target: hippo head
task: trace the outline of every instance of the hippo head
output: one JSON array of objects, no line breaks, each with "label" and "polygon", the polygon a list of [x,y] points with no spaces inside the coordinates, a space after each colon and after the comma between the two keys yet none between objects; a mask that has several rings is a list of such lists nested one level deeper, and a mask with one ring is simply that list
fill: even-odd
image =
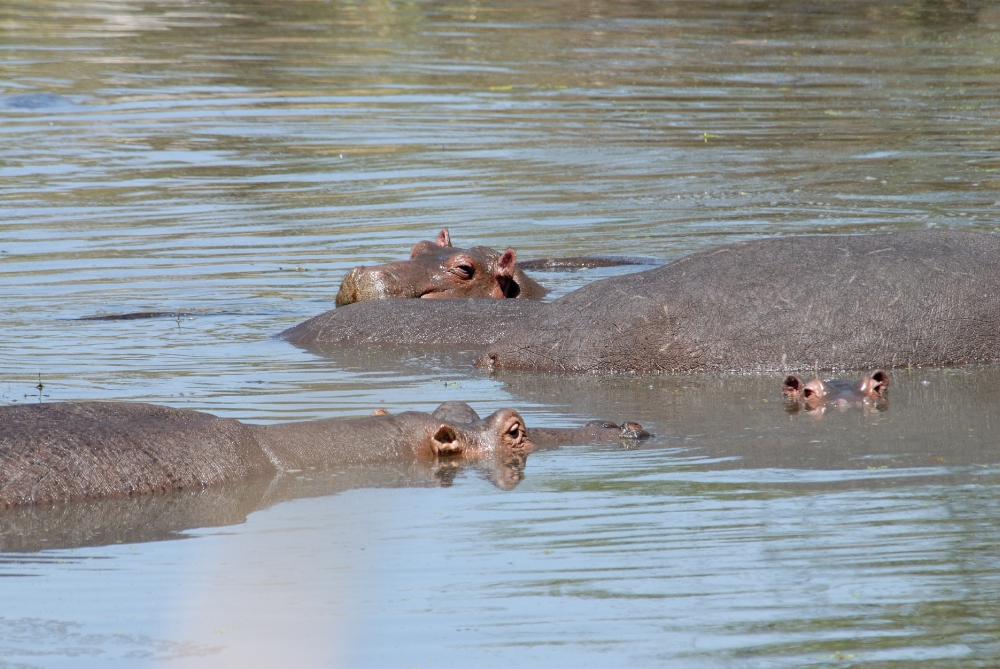
[{"label": "hippo head", "polygon": [[462,457],[471,459],[494,455],[501,456],[528,454],[534,447],[528,437],[523,420],[520,414],[512,409],[502,409],[483,419],[472,423],[442,422],[432,434],[425,451],[434,457]]},{"label": "hippo head", "polygon": [[448,229],[442,229],[434,242],[422,241],[413,246],[409,260],[399,261],[371,267],[359,266],[350,271],[343,281],[336,299],[337,306],[375,299],[400,298],[456,298],[469,297],[541,299],[547,291],[523,273],[516,265],[516,252],[511,248],[501,253],[486,247],[462,249],[452,247]]},{"label": "hippo head", "polygon": [[827,387],[820,378],[815,378],[808,382],[803,382],[800,377],[794,374],[790,374],[783,380],[782,387],[783,396],[787,401],[804,403],[808,406],[822,404],[823,400],[827,393]]},{"label": "hippo head", "polygon": [[881,370],[875,370],[858,382],[846,380],[834,379],[825,381],[815,378],[808,382],[803,382],[796,374],[790,374],[783,380],[782,389],[786,401],[797,404],[803,404],[807,410],[818,409],[832,406],[842,409],[854,406],[873,406],[884,409],[889,381],[887,374]]}]

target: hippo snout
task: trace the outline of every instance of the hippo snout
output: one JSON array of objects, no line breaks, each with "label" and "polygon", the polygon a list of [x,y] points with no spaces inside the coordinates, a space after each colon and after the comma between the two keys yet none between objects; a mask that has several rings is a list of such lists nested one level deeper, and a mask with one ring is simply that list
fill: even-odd
[{"label": "hippo snout", "polygon": [[357,266],[350,271],[343,281],[336,298],[336,306],[343,306],[357,302],[378,299],[384,299],[390,295],[392,291],[390,287],[396,283],[396,279],[389,271],[376,267]]}]

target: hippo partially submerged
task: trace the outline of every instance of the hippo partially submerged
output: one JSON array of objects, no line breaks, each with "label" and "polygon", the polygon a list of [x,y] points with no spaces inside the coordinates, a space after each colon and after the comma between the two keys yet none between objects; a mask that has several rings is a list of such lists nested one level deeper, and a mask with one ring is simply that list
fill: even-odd
[{"label": "hippo partially submerged", "polygon": [[[535,447],[518,412],[504,408],[481,420],[469,406],[449,402],[431,414],[412,412],[347,420],[333,419],[264,425],[251,425],[205,413],[142,403],[86,402],[0,406],[0,508],[27,504],[173,491],[323,464],[360,465],[383,462],[524,457]],[[541,431],[539,435],[542,448],[561,444],[647,436],[618,428],[587,426],[581,430]]]},{"label": "hippo partially submerged", "polygon": [[[465,300],[461,310],[423,301],[382,307],[377,321],[357,326],[314,319],[282,334],[294,342],[320,348],[329,341],[418,345],[435,338],[422,332],[449,329],[452,335],[443,345],[487,348],[477,363],[490,370],[515,369],[603,373],[626,372],[783,371],[967,364],[1000,360],[1000,235],[956,231],[923,231],[876,235],[801,236],[741,242],[693,254],[659,268],[593,282],[549,304],[536,305],[529,313],[506,304],[484,304],[486,300]],[[358,304],[354,316],[367,312],[368,305]],[[351,330],[350,338],[340,338],[345,327]]]},{"label": "hippo partially submerged", "polygon": [[788,408],[792,410],[822,411],[829,407],[844,410],[850,408],[871,408],[882,410],[887,408],[887,392],[889,385],[888,375],[883,370],[874,370],[859,381],[840,379],[832,379],[822,380],[818,377],[806,382],[794,374],[786,376],[782,384],[783,395]]},{"label": "hippo partially submerged", "polygon": [[[644,440],[652,436],[634,421],[627,421],[620,425],[605,420],[594,420],[579,428],[528,428],[527,435],[535,450],[566,445],[588,443]],[[473,424],[481,420],[477,413],[465,402],[446,402],[439,406],[431,415],[442,420],[467,424]]]},{"label": "hippo partially submerged", "polygon": [[453,247],[449,231],[443,227],[434,241],[420,241],[412,247],[409,259],[375,266],[357,266],[343,280],[336,299],[337,307],[364,301],[398,298],[509,298],[540,300],[549,292],[521,270],[527,269],[549,270],[593,268],[626,265],[659,265],[660,261],[654,258],[623,256],[582,256],[540,259],[518,262],[515,250],[509,248],[502,252],[480,246],[464,249]]},{"label": "hippo partially submerged", "polygon": [[881,235],[789,237],[743,242],[693,254],[658,269],[594,282],[554,302],[544,317],[508,330],[479,360],[490,369],[615,372],[769,371],[813,369],[842,369],[959,364],[1000,360],[1000,236],[970,232],[924,231]]},{"label": "hippo partially submerged", "polygon": [[477,458],[501,452],[527,453],[533,446],[516,411],[505,409],[475,423],[450,423],[420,412],[345,420],[332,419],[270,425],[250,425],[204,413],[141,403],[60,403],[0,407],[0,507],[40,502],[169,491],[324,463],[359,464],[379,461],[433,459],[439,457]]},{"label": "hippo partially submerged", "polygon": [[412,247],[409,260],[389,263],[372,267],[360,266],[353,269],[343,281],[336,298],[337,306],[372,300],[392,298],[451,298],[472,297],[541,299],[548,291],[526,275],[516,264],[516,251],[508,248],[501,253],[487,247],[453,248],[448,229],[441,229],[434,242],[420,241]]}]

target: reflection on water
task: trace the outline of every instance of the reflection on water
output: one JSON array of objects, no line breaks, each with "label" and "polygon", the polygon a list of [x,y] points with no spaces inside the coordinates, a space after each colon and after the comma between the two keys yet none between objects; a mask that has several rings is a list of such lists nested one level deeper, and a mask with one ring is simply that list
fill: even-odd
[{"label": "reflection on water", "polygon": [[[778,379],[765,377],[593,378],[482,375],[467,352],[346,351],[320,358],[271,336],[329,307],[348,268],[405,257],[412,243],[448,226],[457,244],[515,248],[521,258],[590,253],[675,257],[716,244],[765,235],[948,227],[1000,232],[997,134],[1000,9],[978,0],[874,2],[731,1],[482,3],[306,2],[15,0],[0,4],[0,401],[145,400],[262,422],[366,414],[376,407],[431,410],[442,401],[466,399],[482,413],[514,405],[532,425],[576,425],[582,419],[638,420],[660,437],[636,451],[602,445],[533,454],[516,489],[501,492],[482,471],[315,473],[182,496],[21,511],[0,518],[0,541],[7,552],[0,559],[0,666],[505,665],[864,666],[992,666],[1000,654],[997,618],[996,369],[895,371],[887,412],[785,413]],[[557,297],[591,280],[640,267],[537,274]],[[131,312],[181,312],[183,317],[81,322],[78,317]]]}]

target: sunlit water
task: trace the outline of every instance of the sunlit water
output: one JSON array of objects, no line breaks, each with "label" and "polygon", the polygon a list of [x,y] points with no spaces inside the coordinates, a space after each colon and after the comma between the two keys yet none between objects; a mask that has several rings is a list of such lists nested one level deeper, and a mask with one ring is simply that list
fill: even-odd
[{"label": "sunlit water", "polygon": [[[1000,660],[998,369],[895,371],[887,412],[786,413],[776,377],[589,378],[484,375],[470,367],[473,353],[348,351],[323,359],[271,336],[330,307],[343,274],[353,265],[403,258],[412,244],[447,226],[457,244],[516,248],[520,258],[608,252],[670,259],[721,243],[768,235],[950,228],[1000,232],[1000,8],[982,1],[458,3],[13,0],[0,6],[0,403],[98,399],[153,401],[253,421],[294,420],[433,407],[445,400],[466,399],[482,413],[513,405],[534,425],[571,425],[592,417],[638,420],[658,436],[637,450],[591,445],[531,455],[521,485],[504,492],[473,468],[445,478],[404,472],[323,470],[176,496],[7,512],[0,524],[0,668],[118,666],[706,666],[995,666]],[[622,269],[538,274],[558,295]],[[182,317],[107,323],[75,318],[139,311],[183,311]]]}]

